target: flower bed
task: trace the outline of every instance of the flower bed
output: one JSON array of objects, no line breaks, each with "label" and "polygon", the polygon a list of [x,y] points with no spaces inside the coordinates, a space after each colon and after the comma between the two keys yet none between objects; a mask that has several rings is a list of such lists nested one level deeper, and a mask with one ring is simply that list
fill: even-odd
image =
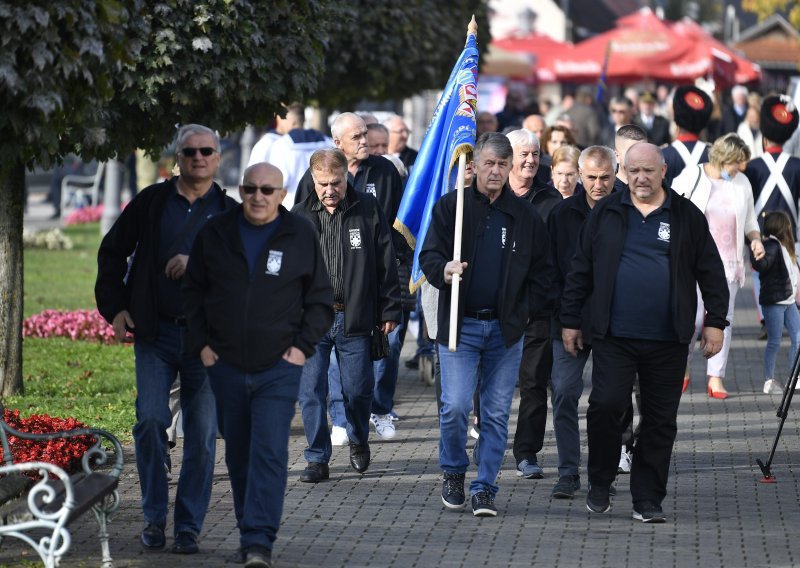
[{"label": "flower bed", "polygon": [[30,337],[47,338],[54,337],[67,337],[74,341],[79,340],[95,341],[109,344],[115,341],[113,329],[96,310],[61,311],[57,310],[47,310],[29,317],[23,321],[23,337]]},{"label": "flower bed", "polygon": [[[100,221],[104,210],[104,205],[101,203],[95,206],[89,206],[77,208],[70,212],[66,217],[64,221],[65,226],[90,223]],[[124,210],[128,202],[126,202],[121,204],[120,211]]]},{"label": "flower bed", "polygon": [[23,228],[23,246],[26,248],[45,248],[49,250],[69,250],[73,248],[73,241],[58,228],[41,231],[31,231]]},{"label": "flower bed", "polygon": [[[63,469],[68,473],[73,473],[80,470],[82,457],[90,447],[97,441],[91,436],[84,435],[71,438],[45,441],[24,440],[14,436],[9,436],[9,444],[14,463],[33,462],[46,462],[54,464]],[[64,419],[47,415],[32,415],[27,418],[21,418],[18,410],[12,410],[5,408],[4,413],[4,419],[8,425],[19,431],[38,434],[77,429],[87,426],[74,418]],[[25,473],[38,479],[38,473],[30,471]],[[0,448],[0,456],[2,456],[2,448]]]}]

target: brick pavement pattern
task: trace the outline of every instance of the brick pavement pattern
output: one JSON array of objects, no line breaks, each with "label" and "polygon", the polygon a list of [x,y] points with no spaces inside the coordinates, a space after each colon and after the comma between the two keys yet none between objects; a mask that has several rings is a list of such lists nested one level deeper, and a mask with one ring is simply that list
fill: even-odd
[{"label": "brick pavement pattern", "polygon": [[[334,448],[330,480],[316,485],[299,483],[305,440],[298,412],[291,431],[289,477],[284,515],[273,557],[278,567],[455,567],[459,566],[658,567],[783,567],[800,565],[800,539],[793,532],[800,524],[798,473],[800,469],[798,408],[791,409],[773,464],[777,484],[761,484],[756,458],[766,460],[779,423],[774,412],[782,397],[761,394],[764,341],[757,341],[758,328],[750,285],[739,292],[727,387],[732,396],[726,401],[710,400],[705,391],[703,357],[695,357],[692,367],[694,380],[682,399],[665,509],[668,524],[646,525],[632,520],[628,476],[619,476],[611,514],[590,516],[585,507],[585,415],[590,379],[590,365],[584,375],[586,386],[580,409],[584,446],[582,487],[575,500],[550,500],[549,493],[556,480],[556,449],[550,420],[540,461],[546,473],[542,481],[516,478],[510,440],[499,482],[498,517],[477,519],[469,511],[450,513],[441,506],[435,391],[402,366],[395,409],[401,417],[394,441],[371,440],[373,463],[365,475],[356,474],[348,465],[347,448]],[[110,522],[111,550],[117,567],[145,567],[224,566],[239,544],[220,440],[211,505],[200,541],[201,553],[191,556],[142,552],[137,541],[141,529],[140,496],[131,447],[120,483],[122,507]],[[73,546],[61,566],[99,566],[99,547],[92,515],[85,515],[73,527]],[[30,549],[11,539],[0,548],[0,565],[19,566],[35,559]],[[779,377],[787,377],[786,339],[779,360]],[[402,359],[413,354],[413,338],[408,338]],[[467,483],[475,474],[474,465],[467,474]],[[173,450],[173,462],[179,462],[179,451]],[[171,545],[171,519],[167,531]]]}]

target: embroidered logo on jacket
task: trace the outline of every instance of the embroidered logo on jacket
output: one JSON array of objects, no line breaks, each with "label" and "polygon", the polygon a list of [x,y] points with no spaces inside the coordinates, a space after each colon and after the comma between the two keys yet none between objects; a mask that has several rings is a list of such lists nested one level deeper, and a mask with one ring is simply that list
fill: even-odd
[{"label": "embroidered logo on jacket", "polygon": [[266,264],[266,274],[269,275],[278,276],[281,268],[283,251],[278,251],[270,250],[269,253]]},{"label": "embroidered logo on jacket", "polygon": [[669,242],[670,240],[670,223],[661,222],[658,231],[658,239],[662,241]]},{"label": "embroidered logo on jacket", "polygon": [[505,249],[507,233],[507,228],[502,226],[501,231],[501,248]]},{"label": "embroidered logo on jacket", "polygon": [[375,183],[366,183],[364,190],[367,193],[369,193],[374,196],[377,197],[376,188]]},{"label": "embroidered logo on jacket", "polygon": [[356,228],[357,229],[349,229],[349,240],[351,245],[351,249],[361,249],[362,240],[360,232],[360,229]]}]

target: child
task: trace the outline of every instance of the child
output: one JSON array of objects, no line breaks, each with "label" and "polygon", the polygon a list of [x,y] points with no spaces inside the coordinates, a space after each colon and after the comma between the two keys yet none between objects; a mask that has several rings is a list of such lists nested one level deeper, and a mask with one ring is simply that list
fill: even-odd
[{"label": "child", "polygon": [[773,377],[784,324],[788,330],[791,343],[789,358],[791,369],[800,341],[800,314],[795,303],[798,281],[796,269],[796,257],[791,222],[787,214],[782,211],[774,211],[767,214],[764,223],[764,240],[765,256],[757,262],[751,254],[752,265],[760,274],[761,286],[759,301],[764,315],[768,336],[764,360],[765,380],[763,391],[766,395],[782,392],[780,382]]}]

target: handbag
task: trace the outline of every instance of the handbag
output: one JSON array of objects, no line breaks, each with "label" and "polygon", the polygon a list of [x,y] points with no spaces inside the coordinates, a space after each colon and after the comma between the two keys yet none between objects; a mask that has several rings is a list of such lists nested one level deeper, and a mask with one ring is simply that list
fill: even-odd
[{"label": "handbag", "polygon": [[388,336],[384,333],[380,327],[377,326],[373,329],[370,344],[370,353],[372,362],[385,358],[389,355],[389,345]]}]

